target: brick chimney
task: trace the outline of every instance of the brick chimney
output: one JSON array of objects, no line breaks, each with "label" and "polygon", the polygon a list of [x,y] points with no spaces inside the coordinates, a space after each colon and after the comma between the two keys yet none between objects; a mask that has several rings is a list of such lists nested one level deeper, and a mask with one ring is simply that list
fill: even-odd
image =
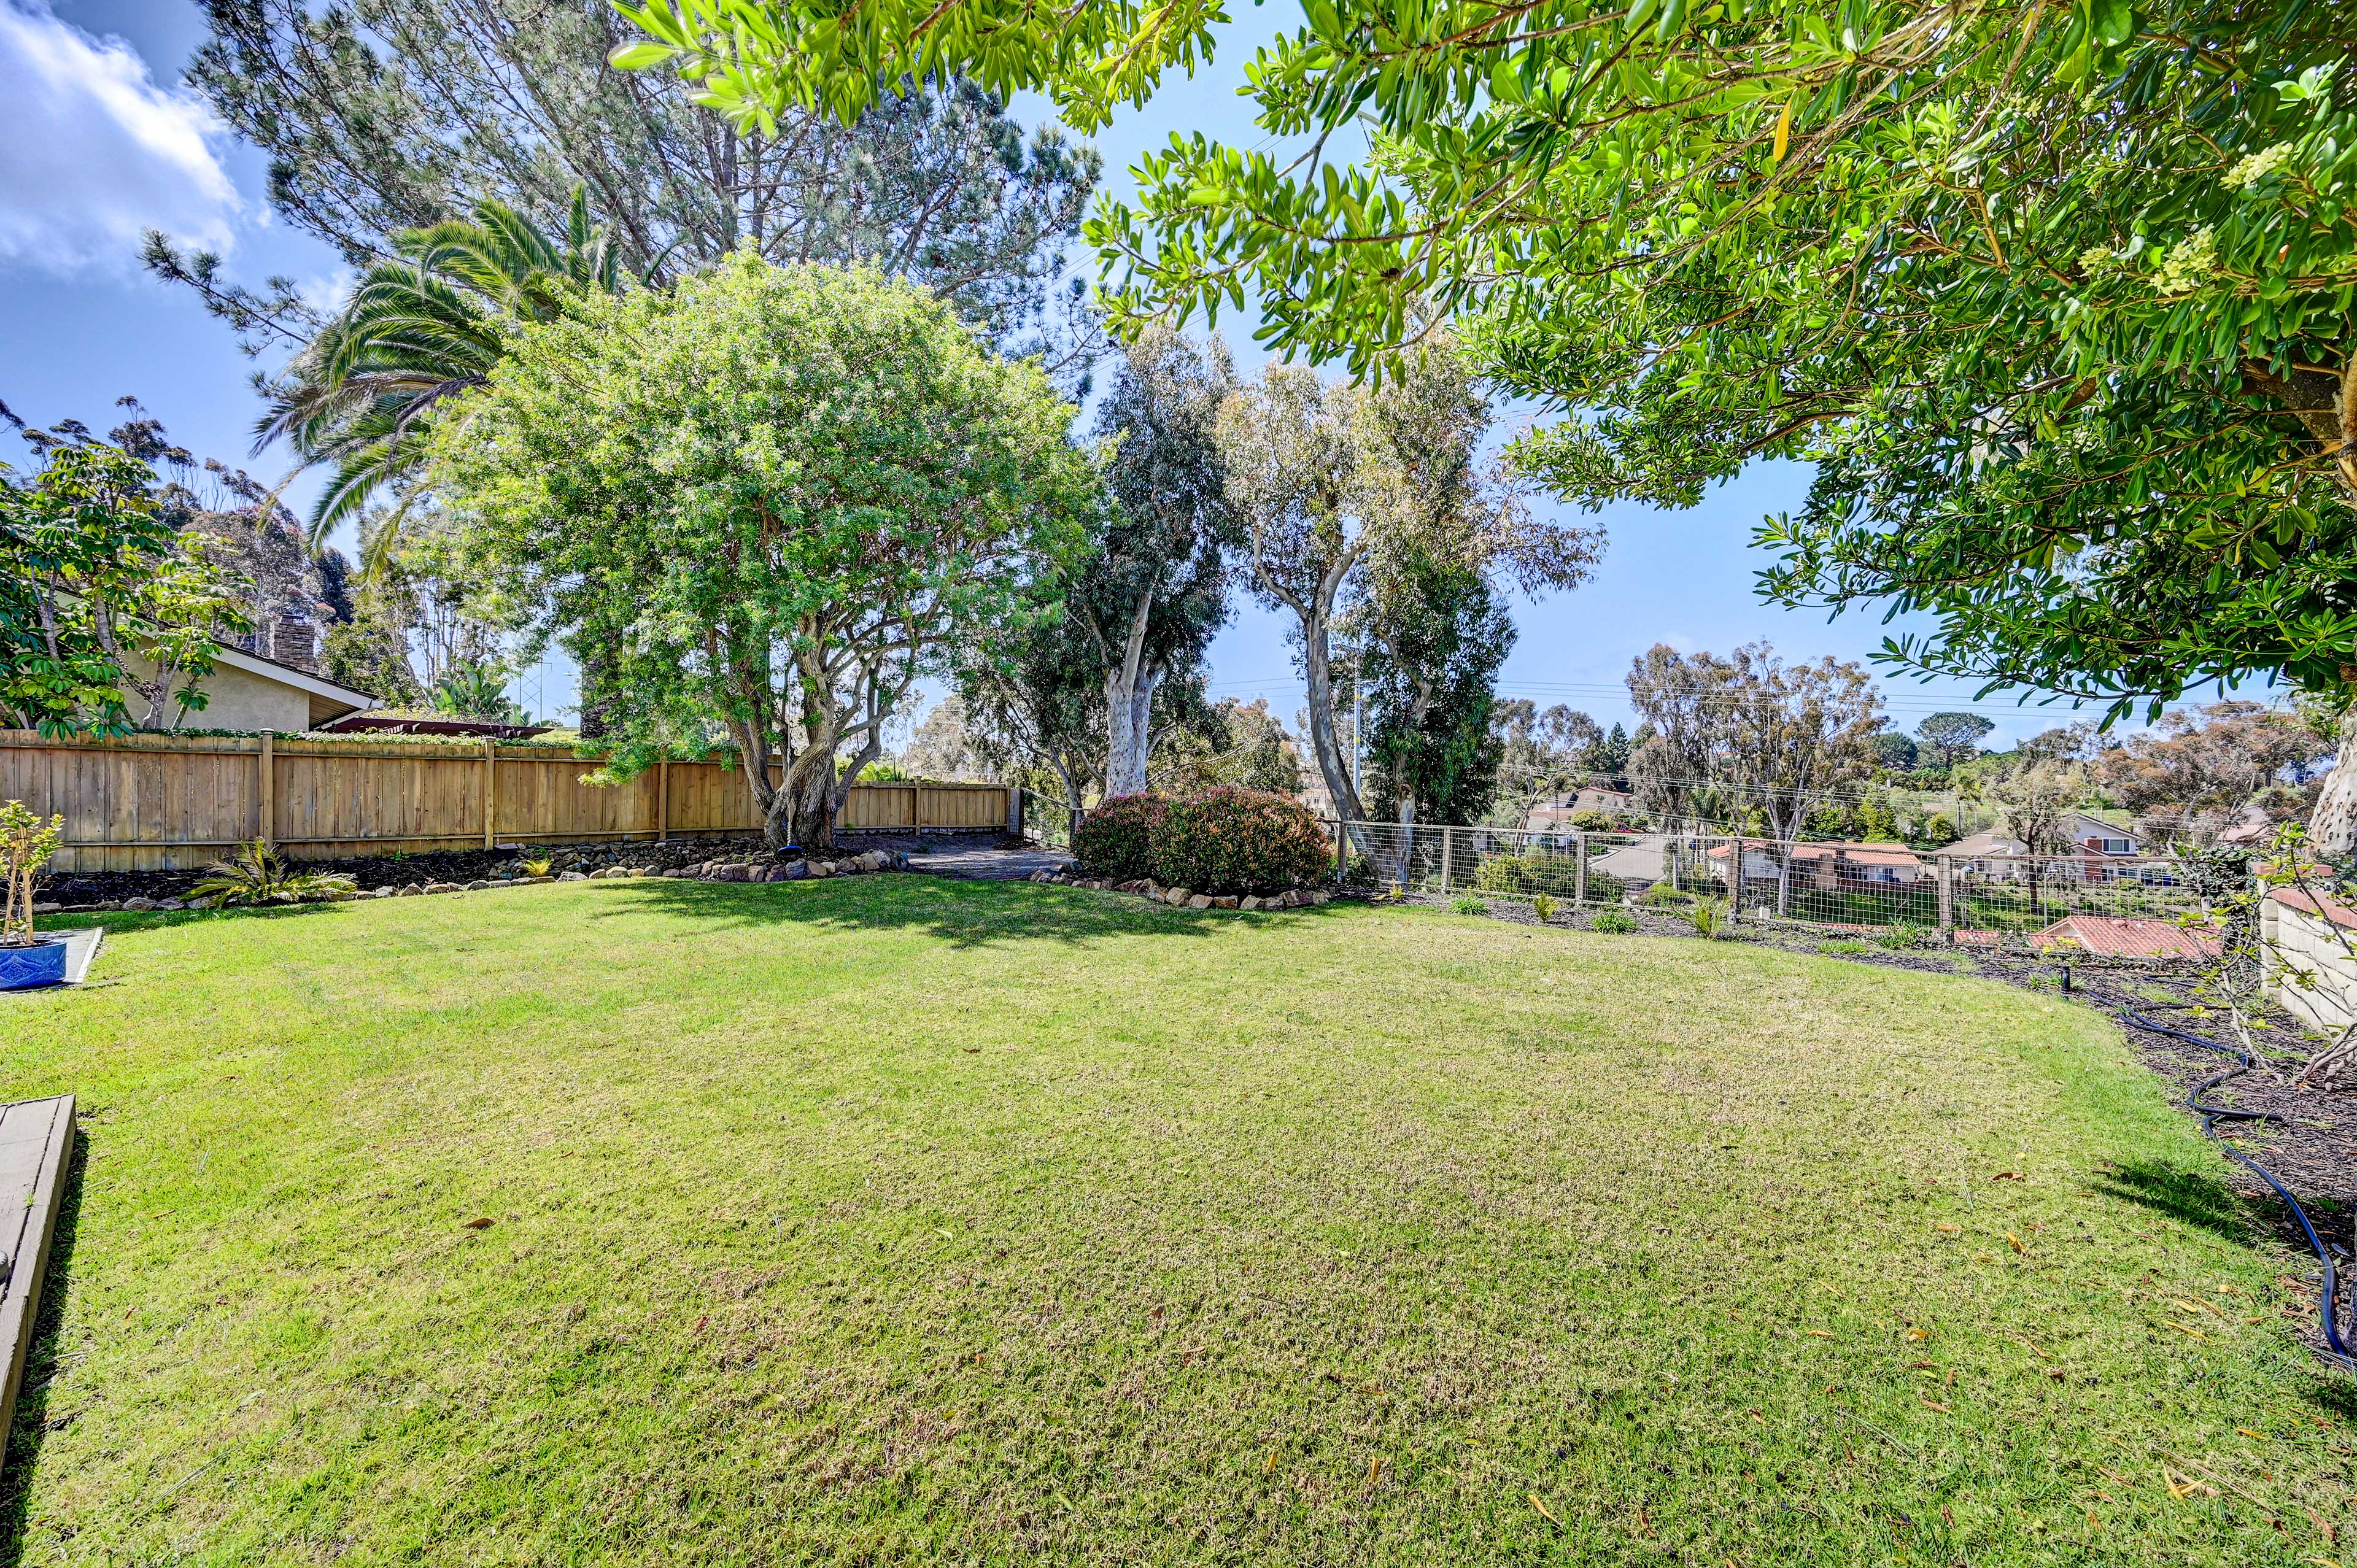
[{"label": "brick chimney", "polygon": [[278,617],[267,625],[268,645],[265,656],[279,662],[313,671],[317,670],[318,650],[316,628],[306,620],[292,617]]}]

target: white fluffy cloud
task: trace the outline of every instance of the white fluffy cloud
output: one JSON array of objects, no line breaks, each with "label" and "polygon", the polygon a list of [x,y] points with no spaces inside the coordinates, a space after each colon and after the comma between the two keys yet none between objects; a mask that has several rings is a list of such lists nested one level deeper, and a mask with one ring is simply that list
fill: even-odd
[{"label": "white fluffy cloud", "polygon": [[139,53],[120,38],[99,39],[57,17],[36,0],[0,0],[0,258],[64,273],[91,267],[119,272],[135,266],[142,233],[149,227],[218,249],[228,244],[242,202],[215,150],[227,133],[199,98],[181,88],[158,86]]}]

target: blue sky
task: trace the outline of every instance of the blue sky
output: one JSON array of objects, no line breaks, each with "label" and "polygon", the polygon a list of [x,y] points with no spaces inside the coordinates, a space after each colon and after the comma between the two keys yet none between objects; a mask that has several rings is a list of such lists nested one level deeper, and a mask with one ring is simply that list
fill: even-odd
[{"label": "blue sky", "polygon": [[[0,0],[0,295],[10,328],[0,343],[0,401],[37,425],[72,416],[103,428],[119,395],[136,394],[182,444],[275,480],[284,457],[247,456],[258,403],[248,382],[256,367],[190,295],[148,279],[136,263],[138,232],[152,225],[222,250],[231,274],[250,284],[280,273],[330,298],[348,276],[334,252],[274,221],[264,199],[264,159],[221,130],[180,83],[180,69],[205,35],[200,12],[184,0]],[[1684,513],[1621,506],[1600,516],[1610,540],[1595,580],[1576,592],[1515,607],[1520,639],[1501,675],[1504,694],[1585,708],[1604,724],[1630,718],[1620,679],[1632,658],[1658,640],[1689,651],[1768,639],[1786,656],[1865,658],[1889,630],[1870,614],[1828,621],[1761,604],[1752,587],[1761,559],[1748,542],[1761,515],[1799,504],[1805,471],[1763,465]],[[1289,5],[1248,8],[1211,70],[1177,82],[1094,139],[1106,158],[1108,190],[1124,194],[1136,156],[1178,130],[1254,143],[1248,105],[1234,94],[1254,45],[1291,20]],[[1240,599],[1235,618],[1213,647],[1213,694],[1265,698],[1290,724],[1301,699],[1283,622]],[[1998,723],[1992,745],[2068,721],[2065,707],[2017,709],[2001,697],[1974,703],[1968,686],[1885,682],[1895,725],[1908,729],[1934,708],[1972,705]],[[525,703],[545,712],[570,701],[570,673],[559,656],[522,683]],[[1258,366],[1247,323],[1222,321],[1242,364]]]}]

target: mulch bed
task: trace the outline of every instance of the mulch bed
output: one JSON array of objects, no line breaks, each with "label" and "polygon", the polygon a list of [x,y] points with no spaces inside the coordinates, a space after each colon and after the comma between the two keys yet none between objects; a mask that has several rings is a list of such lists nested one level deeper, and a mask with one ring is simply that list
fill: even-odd
[{"label": "mulch bed", "polygon": [[[303,870],[350,875],[361,891],[437,883],[463,884],[511,874],[522,859],[546,857],[553,874],[598,871],[617,865],[670,871],[716,859],[767,860],[770,854],[757,834],[501,849],[451,850],[295,863]],[[58,873],[44,878],[36,897],[70,911],[99,908],[134,897],[181,899],[207,874],[201,869],[95,873]],[[877,849],[919,856],[945,850],[999,846],[1004,834],[949,835],[860,832],[843,835],[843,854]]]}]

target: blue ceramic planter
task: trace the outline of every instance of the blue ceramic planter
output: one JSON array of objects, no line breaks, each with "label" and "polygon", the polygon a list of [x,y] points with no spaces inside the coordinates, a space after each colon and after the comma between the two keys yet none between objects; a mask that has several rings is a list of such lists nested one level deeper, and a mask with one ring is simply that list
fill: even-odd
[{"label": "blue ceramic planter", "polygon": [[67,972],[68,945],[62,938],[42,937],[30,947],[0,947],[0,990],[24,989],[63,983]]}]

